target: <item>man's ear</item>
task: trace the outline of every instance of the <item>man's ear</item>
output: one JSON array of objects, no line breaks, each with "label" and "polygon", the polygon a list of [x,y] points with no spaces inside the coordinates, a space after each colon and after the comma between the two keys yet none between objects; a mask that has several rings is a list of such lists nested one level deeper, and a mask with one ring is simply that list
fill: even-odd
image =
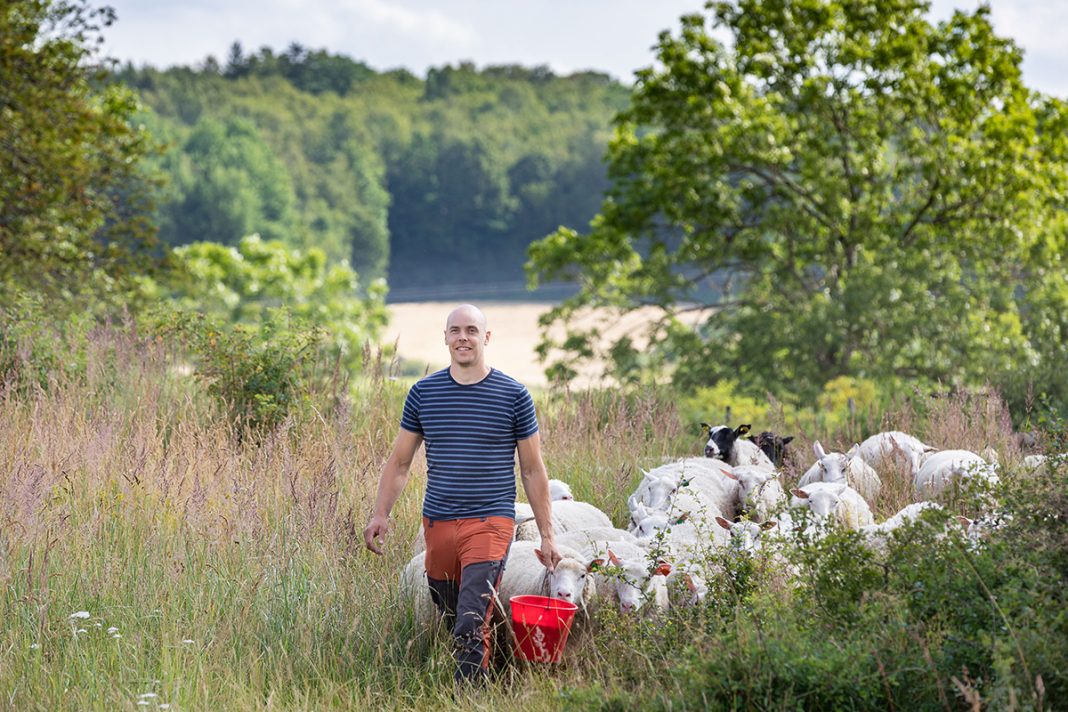
[{"label": "man's ear", "polygon": [[487,330],[485,333],[484,344],[488,344],[491,336],[491,331]]}]

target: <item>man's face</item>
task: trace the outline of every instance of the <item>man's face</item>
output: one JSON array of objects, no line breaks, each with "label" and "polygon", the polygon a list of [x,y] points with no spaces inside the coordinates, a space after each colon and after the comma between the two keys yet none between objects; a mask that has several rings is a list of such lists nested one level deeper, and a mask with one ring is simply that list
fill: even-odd
[{"label": "man's face", "polygon": [[460,310],[450,315],[445,332],[445,342],[449,349],[451,358],[454,364],[464,366],[477,364],[482,361],[485,347],[489,337],[489,331],[485,330],[484,324],[477,314],[464,310]]}]

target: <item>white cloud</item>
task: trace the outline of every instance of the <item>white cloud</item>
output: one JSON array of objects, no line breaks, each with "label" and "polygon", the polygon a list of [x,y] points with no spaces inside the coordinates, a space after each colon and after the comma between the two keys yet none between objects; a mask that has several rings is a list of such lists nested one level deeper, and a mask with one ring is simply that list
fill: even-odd
[{"label": "white cloud", "polygon": [[468,24],[453,20],[436,9],[424,9],[416,10],[381,0],[348,0],[344,4],[351,12],[385,28],[394,30],[409,37],[432,40],[436,42],[467,48],[474,45],[478,37],[474,29]]}]

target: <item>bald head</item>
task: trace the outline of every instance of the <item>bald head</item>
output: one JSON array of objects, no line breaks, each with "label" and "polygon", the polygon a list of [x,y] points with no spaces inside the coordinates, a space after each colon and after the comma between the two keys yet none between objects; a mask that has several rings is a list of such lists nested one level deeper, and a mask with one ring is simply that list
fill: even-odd
[{"label": "bald head", "polygon": [[453,309],[448,315],[446,325],[446,332],[454,324],[475,322],[483,334],[487,333],[488,329],[487,319],[482,311],[473,305],[469,304],[464,304]]}]

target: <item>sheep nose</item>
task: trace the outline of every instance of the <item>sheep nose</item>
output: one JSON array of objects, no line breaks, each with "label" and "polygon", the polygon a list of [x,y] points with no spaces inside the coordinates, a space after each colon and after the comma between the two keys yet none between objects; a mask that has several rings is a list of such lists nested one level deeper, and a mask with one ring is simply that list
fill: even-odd
[{"label": "sheep nose", "polygon": [[571,592],[559,592],[558,595],[559,598],[567,600],[570,600],[571,596]]},{"label": "sheep nose", "polygon": [[635,607],[633,603],[621,603],[621,609],[623,613],[629,613],[633,611]]},{"label": "sheep nose", "polygon": [[706,457],[714,457],[717,453],[714,449],[710,447],[706,447],[704,451]]}]

